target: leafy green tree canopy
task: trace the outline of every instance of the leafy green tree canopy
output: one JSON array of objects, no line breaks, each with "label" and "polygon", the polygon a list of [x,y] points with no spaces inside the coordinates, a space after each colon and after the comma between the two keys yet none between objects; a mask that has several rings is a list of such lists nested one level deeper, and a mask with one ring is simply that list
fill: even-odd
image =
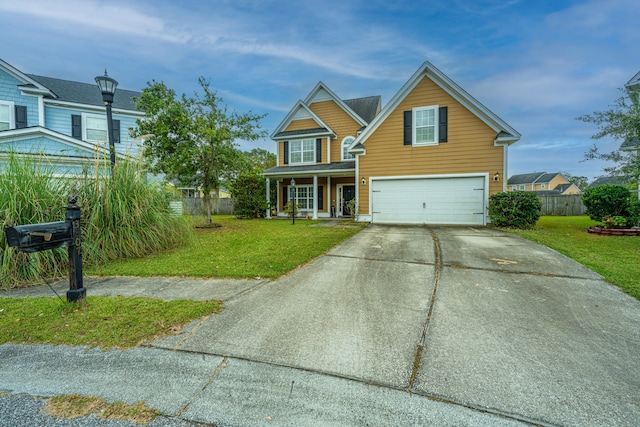
[{"label": "leafy green tree canopy", "polygon": [[[600,111],[578,117],[577,120],[595,124],[599,129],[597,133],[592,136],[593,139],[600,139],[606,137],[610,137],[622,142],[628,141],[640,143],[640,113],[639,92],[631,90],[627,92],[621,89],[625,94],[616,100],[611,108],[605,111]],[[605,167],[604,171],[611,176],[622,176],[630,181],[637,182],[640,178],[640,155],[639,150],[615,150],[609,153],[602,153],[595,144],[590,150],[585,153],[585,160],[599,159],[613,162],[613,166]]]},{"label": "leafy green tree canopy", "polygon": [[237,140],[254,140],[266,136],[266,132],[260,128],[260,120],[266,116],[246,113],[229,112],[216,91],[211,89],[208,81],[200,76],[199,83],[203,93],[188,97],[184,94],[180,97],[162,82],[151,81],[136,100],[138,110],[145,111],[145,118],[137,120],[137,127],[131,136],[143,138],[144,154],[153,172],[163,173],[170,179],[179,181],[183,185],[193,186],[202,190],[204,194],[203,200],[207,208],[208,221],[211,222],[211,192],[218,190],[221,182],[229,172],[237,170],[241,155],[237,147]]}]

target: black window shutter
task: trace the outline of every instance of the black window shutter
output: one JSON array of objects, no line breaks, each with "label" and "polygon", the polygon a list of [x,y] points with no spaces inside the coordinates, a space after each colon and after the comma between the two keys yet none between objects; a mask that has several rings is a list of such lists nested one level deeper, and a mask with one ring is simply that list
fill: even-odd
[{"label": "black window shutter", "polygon": [[321,138],[317,138],[316,141],[316,161],[317,163],[321,163],[322,161],[322,140]]},{"label": "black window shutter", "polygon": [[27,126],[27,107],[25,106],[15,105],[15,121],[16,129],[26,128]]},{"label": "black window shutter", "polygon": [[290,190],[290,187],[286,186],[284,186],[283,189],[283,206],[287,204],[285,203],[288,203],[288,194]]},{"label": "black window shutter", "polygon": [[120,120],[113,120],[113,138],[114,144],[122,142],[120,140]]},{"label": "black window shutter", "polygon": [[284,141],[283,144],[283,154],[284,152],[283,164],[289,164],[289,143],[288,141]]},{"label": "black window shutter", "polygon": [[82,124],[81,115],[72,115],[71,118],[71,123],[72,137],[78,139],[82,139]]},{"label": "black window shutter", "polygon": [[448,107],[440,107],[439,110],[439,143],[447,142],[448,138]]},{"label": "black window shutter", "polygon": [[318,210],[322,210],[324,209],[323,204],[323,186],[319,186],[317,187],[318,191],[318,195],[317,193],[318,201]]},{"label": "black window shutter", "polygon": [[412,111],[410,110],[408,111],[404,111],[404,145],[412,145]]}]

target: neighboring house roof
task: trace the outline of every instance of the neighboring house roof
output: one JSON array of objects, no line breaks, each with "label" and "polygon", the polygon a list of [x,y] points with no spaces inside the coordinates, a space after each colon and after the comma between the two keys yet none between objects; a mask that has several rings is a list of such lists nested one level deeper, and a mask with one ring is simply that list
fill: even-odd
[{"label": "neighboring house roof", "polygon": [[548,183],[552,181],[556,176],[561,175],[558,173],[544,173],[543,175],[538,178],[535,182],[538,183]]},{"label": "neighboring house roof", "polygon": [[570,188],[570,187],[575,184],[569,183],[565,183],[567,184],[560,184],[555,187],[554,190],[557,190],[563,193]]},{"label": "neighboring house roof", "polygon": [[298,175],[306,173],[319,173],[328,172],[335,173],[341,171],[346,171],[352,174],[355,169],[355,162],[351,161],[345,161],[343,162],[335,162],[327,164],[319,164],[295,166],[278,166],[267,169],[263,174],[268,176],[279,175]]},{"label": "neighboring house roof", "polygon": [[632,140],[627,140],[622,143],[620,147],[621,150],[625,151],[636,150],[640,150],[640,140],[636,139]]},{"label": "neighboring house roof", "polygon": [[540,177],[546,174],[546,172],[536,172],[532,173],[515,175],[511,176],[508,180],[508,185],[529,184],[536,182]]},{"label": "neighboring house roof", "polygon": [[[104,106],[101,94],[96,84],[91,84],[29,74],[25,75],[34,80],[51,91],[55,96],[58,101],[98,106]],[[139,96],[140,92],[117,88],[114,97],[113,108],[127,110],[135,110],[135,103],[134,98]]]},{"label": "neighboring house roof", "polygon": [[629,90],[636,90],[640,89],[640,72],[638,72],[635,76],[630,79],[625,85],[626,89]]},{"label": "neighboring house roof", "polygon": [[624,177],[616,176],[604,176],[597,178],[588,185],[588,188],[595,187],[602,185],[626,185],[628,180]]},{"label": "neighboring house roof", "polygon": [[519,140],[522,135],[473,97],[428,61],[425,61],[422,65],[394,96],[356,139],[350,149],[361,143],[366,146],[366,140],[387,118],[424,78],[428,78],[459,102],[497,133],[495,142],[510,145]]},{"label": "neighboring house roof", "polygon": [[562,191],[556,190],[539,190],[534,192],[538,195],[558,195],[562,194]]}]

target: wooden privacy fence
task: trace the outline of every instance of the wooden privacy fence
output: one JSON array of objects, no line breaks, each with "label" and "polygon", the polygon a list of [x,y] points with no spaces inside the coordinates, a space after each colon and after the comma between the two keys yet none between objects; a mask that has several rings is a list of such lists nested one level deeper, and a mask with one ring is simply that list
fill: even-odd
[{"label": "wooden privacy fence", "polygon": [[[206,207],[203,202],[203,198],[182,198],[183,213],[186,215],[206,215]],[[212,212],[214,214],[233,214],[235,209],[235,198],[221,198],[216,200],[211,200]]]},{"label": "wooden privacy fence", "polygon": [[582,202],[582,194],[576,194],[574,195],[538,195],[542,205],[541,210],[541,215],[552,216],[567,216],[586,215],[586,208]]}]

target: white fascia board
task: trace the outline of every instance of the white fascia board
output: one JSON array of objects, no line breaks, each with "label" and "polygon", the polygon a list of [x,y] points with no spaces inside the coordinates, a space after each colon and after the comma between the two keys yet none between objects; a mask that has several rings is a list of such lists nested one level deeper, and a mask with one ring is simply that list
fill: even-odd
[{"label": "white fascia board", "polygon": [[291,111],[287,115],[284,120],[280,123],[271,136],[271,139],[275,141],[280,140],[286,140],[289,138],[276,138],[276,135],[285,129],[289,124],[293,118],[300,108],[304,109],[317,124],[321,127],[325,128],[329,131],[318,135],[335,135],[331,128],[318,117],[303,101],[299,100]]},{"label": "white fascia board", "polygon": [[[7,72],[10,75],[18,80],[22,81],[26,84],[30,84],[36,87],[30,90],[42,92],[54,97],[56,96],[47,88],[38,82],[29,77],[28,76],[6,62],[0,59],[0,68]],[[21,88],[21,90],[28,89],[26,88]]]},{"label": "white fascia board", "polygon": [[[0,132],[0,144],[4,142],[15,142],[22,139],[42,137],[46,136],[51,139],[88,151],[95,152],[102,152],[106,153],[105,149],[97,145],[62,134],[40,126],[31,127]],[[116,151],[116,156],[120,158],[128,158],[128,156]]]},{"label": "white fascia board", "polygon": [[307,97],[304,102],[308,105],[312,102],[314,97],[320,90],[324,90],[330,95],[333,100],[337,104],[361,126],[366,126],[368,122],[366,122],[336,95],[327,85],[320,81],[314,88]]},{"label": "white fascia board", "polygon": [[[105,106],[100,106],[85,104],[63,101],[56,100],[50,99],[44,99],[44,103],[48,105],[57,106],[79,110],[87,111],[104,112],[105,110]],[[112,112],[115,114],[119,114],[132,116],[145,117],[145,112],[134,110],[116,108],[112,108]]]}]

